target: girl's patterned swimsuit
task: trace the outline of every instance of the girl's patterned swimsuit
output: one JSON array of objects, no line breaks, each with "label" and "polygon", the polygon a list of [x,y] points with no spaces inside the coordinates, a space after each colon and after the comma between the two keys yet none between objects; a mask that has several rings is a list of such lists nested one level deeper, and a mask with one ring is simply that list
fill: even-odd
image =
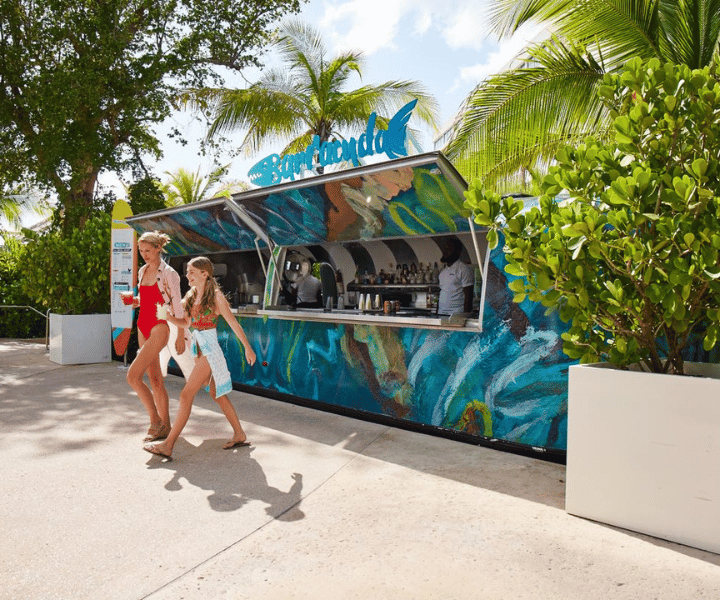
[{"label": "girl's patterned swimsuit", "polygon": [[206,357],[210,366],[216,389],[216,397],[220,397],[232,391],[232,383],[230,373],[228,369],[224,354],[219,344],[217,334],[217,325],[218,315],[213,313],[208,309],[205,313],[196,317],[191,317],[190,329],[192,334],[193,344],[193,354],[198,357],[198,351]]}]

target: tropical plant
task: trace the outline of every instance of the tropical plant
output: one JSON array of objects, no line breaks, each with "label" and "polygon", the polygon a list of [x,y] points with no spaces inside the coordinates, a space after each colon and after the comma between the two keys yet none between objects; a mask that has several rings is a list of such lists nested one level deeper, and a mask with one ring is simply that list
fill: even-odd
[{"label": "tropical plant", "polygon": [[718,62],[720,50],[720,0],[584,0],[494,0],[488,18],[491,28],[501,37],[512,35],[525,23],[540,23],[554,35],[527,48],[523,66],[494,75],[478,85],[463,104],[452,139],[444,151],[468,180],[478,177],[498,190],[519,191],[528,185],[527,169],[535,169],[544,174],[558,149],[566,144],[579,143],[589,134],[607,142],[612,136],[612,117],[596,95],[605,73],[618,73],[630,58],[637,56],[644,60],[652,58],[699,68]]},{"label": "tropical plant", "polygon": [[214,169],[205,176],[201,176],[199,167],[194,173],[181,167],[174,172],[165,171],[169,181],[159,184],[159,188],[165,197],[166,206],[178,206],[184,204],[188,204],[206,199],[223,196],[229,198],[231,194],[228,185],[222,184],[223,178],[227,174],[229,164]]},{"label": "tropical plant", "polygon": [[54,313],[74,315],[109,312],[109,293],[111,216],[106,213],[98,213],[89,217],[82,228],[77,228],[64,235],[56,228],[41,234],[23,228],[23,233],[28,238],[22,284],[22,290],[33,302]]},{"label": "tropical plant", "polygon": [[99,173],[106,170],[119,172],[142,164],[142,156],[160,154],[159,141],[152,131],[152,125],[163,121],[170,114],[178,88],[211,84],[221,85],[220,68],[238,71],[250,65],[259,65],[258,56],[269,38],[272,25],[281,15],[299,10],[299,0],[182,0],[0,0],[0,148],[0,183],[11,186],[20,181],[32,180],[34,184],[57,194],[64,230],[72,229],[91,212]]},{"label": "tropical plant", "polygon": [[[42,307],[33,303],[22,290],[22,282],[26,264],[26,249],[24,244],[13,236],[5,236],[0,239],[0,305],[9,306],[30,306],[37,310]],[[36,338],[45,336],[45,319],[34,310],[26,308],[0,308],[0,338]]]},{"label": "tropical plant", "polygon": [[193,107],[208,111],[212,122],[207,137],[239,129],[248,129],[242,145],[249,155],[257,153],[263,144],[277,142],[286,143],[281,156],[305,150],[316,134],[322,143],[341,136],[342,132],[354,128],[364,128],[371,112],[377,112],[377,127],[386,128],[388,119],[403,105],[417,98],[416,113],[420,120],[434,127],[437,119],[437,103],[416,81],[390,81],[375,85],[366,85],[350,90],[344,89],[353,72],[361,76],[364,63],[362,52],[347,52],[330,58],[320,35],[312,26],[296,20],[287,20],[282,25],[275,45],[285,66],[266,70],[259,81],[244,89],[209,88],[189,90],[182,98]]},{"label": "tropical plant", "polygon": [[[582,362],[606,360],[620,367],[642,362],[649,371],[683,373],[685,356],[702,342],[707,352],[716,347],[720,334],[720,70],[717,65],[697,70],[652,59],[644,65],[639,58],[631,60],[622,74],[605,74],[600,92],[613,121],[614,142],[605,143],[590,137],[583,144],[562,147],[542,184],[543,193],[538,206],[524,212],[523,202],[486,190],[477,179],[466,194],[466,205],[472,209],[477,223],[489,227],[488,245],[494,247],[502,233],[508,261],[507,272],[518,278],[510,283],[517,303],[527,298],[555,310],[571,325],[563,336],[565,353]],[[556,196],[565,189],[570,197],[558,203]]]}]

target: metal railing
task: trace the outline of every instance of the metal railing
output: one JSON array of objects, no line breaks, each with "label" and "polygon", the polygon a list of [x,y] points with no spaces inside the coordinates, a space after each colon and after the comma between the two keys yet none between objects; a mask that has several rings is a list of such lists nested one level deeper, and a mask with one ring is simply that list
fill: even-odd
[{"label": "metal railing", "polygon": [[46,333],[45,338],[46,350],[49,350],[49,315],[50,311],[49,309],[45,315],[33,307],[25,305],[0,305],[0,308],[20,308],[29,309],[35,312],[46,319]]}]

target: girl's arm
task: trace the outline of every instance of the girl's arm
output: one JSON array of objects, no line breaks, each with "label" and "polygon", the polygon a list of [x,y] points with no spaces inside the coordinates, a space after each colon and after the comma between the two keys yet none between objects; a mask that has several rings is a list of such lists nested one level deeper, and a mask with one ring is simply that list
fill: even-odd
[{"label": "girl's arm", "polygon": [[248,339],[243,329],[231,311],[229,304],[223,293],[217,290],[216,297],[216,305],[218,312],[226,321],[244,347],[245,353],[245,357],[249,365],[253,365],[256,360],[256,355],[250,344]]},{"label": "girl's arm", "polygon": [[[167,314],[164,318],[175,325],[180,328],[186,328],[190,327],[191,322],[190,317],[184,314],[183,318],[178,318],[170,314],[169,310]],[[183,332],[181,331],[177,337],[183,337]],[[183,344],[184,346],[184,339]]]},{"label": "girl's arm", "polygon": [[[157,317],[168,321],[172,323],[182,330],[178,333],[178,338],[182,337],[184,328],[189,328],[191,324],[190,316],[184,310],[182,303],[180,309],[182,312],[182,317],[178,317],[174,316],[172,307],[171,309],[164,305],[159,305],[158,308]],[[183,347],[184,345],[184,339],[183,341]]]},{"label": "girl's arm", "polygon": [[[166,273],[164,283],[166,288],[166,292],[170,299],[170,304],[172,308],[172,315],[179,314],[184,314],[182,303],[180,283],[180,275],[173,269],[168,267],[165,272]],[[184,354],[186,347],[186,342],[185,337],[186,333],[185,329],[189,324],[180,326],[176,320],[167,319],[172,323],[180,328],[175,344],[175,349],[178,354]]]}]

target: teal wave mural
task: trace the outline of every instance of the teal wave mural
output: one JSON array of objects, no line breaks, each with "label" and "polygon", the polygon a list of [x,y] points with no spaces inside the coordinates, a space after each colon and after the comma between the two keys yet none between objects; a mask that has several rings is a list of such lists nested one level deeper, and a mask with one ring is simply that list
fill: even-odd
[{"label": "teal wave mural", "polygon": [[512,303],[501,259],[493,267],[483,332],[440,330],[243,317],[240,321],[258,355],[257,363],[251,368],[245,363],[240,347],[226,325],[220,327],[219,336],[227,356],[233,381],[260,389],[465,433],[540,448],[565,450],[567,437],[567,371],[571,361],[562,352],[561,334],[566,328],[555,314],[546,315],[544,307],[528,302],[518,305]]}]

